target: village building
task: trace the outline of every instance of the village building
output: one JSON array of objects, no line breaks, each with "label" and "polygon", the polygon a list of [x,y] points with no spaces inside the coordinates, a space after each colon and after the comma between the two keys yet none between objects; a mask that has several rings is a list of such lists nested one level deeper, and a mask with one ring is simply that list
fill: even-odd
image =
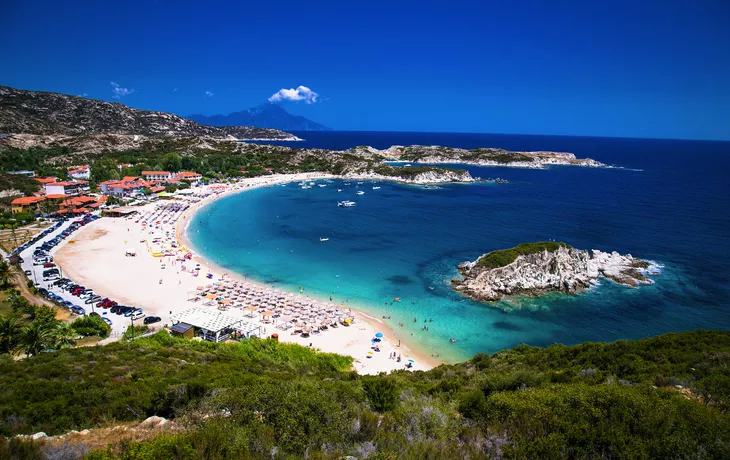
[{"label": "village building", "polygon": [[12,213],[30,212],[34,212],[34,213],[39,211],[39,204],[47,198],[44,197],[28,196],[30,197],[22,197],[14,199],[11,203],[11,207]]},{"label": "village building", "polygon": [[171,172],[165,171],[142,171],[140,174],[144,179],[149,181],[160,180],[166,180],[174,178]]},{"label": "village building", "polygon": [[72,195],[76,195],[87,192],[89,189],[88,182],[81,180],[76,181],[64,181],[48,182],[44,184],[45,192],[46,195],[55,195],[59,194]]},{"label": "village building", "polygon": [[90,179],[91,170],[89,165],[84,165],[82,166],[75,166],[71,167],[67,173],[69,177],[75,179],[79,179],[86,180]]}]

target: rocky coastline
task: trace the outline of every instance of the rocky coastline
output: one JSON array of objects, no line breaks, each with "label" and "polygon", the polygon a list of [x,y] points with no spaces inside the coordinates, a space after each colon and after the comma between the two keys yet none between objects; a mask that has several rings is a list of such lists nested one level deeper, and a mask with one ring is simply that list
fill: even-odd
[{"label": "rocky coastline", "polygon": [[393,161],[417,163],[438,164],[445,164],[456,163],[482,166],[509,167],[535,169],[544,169],[549,166],[608,167],[603,163],[589,158],[581,159],[577,158],[573,153],[545,151],[524,152],[512,151],[496,148],[480,148],[470,150],[439,146],[424,146],[413,145],[409,146],[394,146],[377,152]]},{"label": "rocky coastline", "polygon": [[363,180],[387,180],[416,185],[451,183],[468,183],[481,181],[473,177],[468,171],[462,170],[454,170],[443,168],[433,168],[432,170],[420,172],[413,174],[399,174],[395,172],[391,175],[380,174],[372,170],[364,172],[352,172],[340,176],[344,179]]},{"label": "rocky coastline", "polygon": [[[648,277],[655,272],[655,266],[651,262],[615,252],[610,253],[597,250],[583,250],[574,248],[562,243],[529,243],[510,249],[485,254],[474,261],[464,262],[457,266],[462,278],[452,280],[452,288],[474,300],[492,302],[511,295],[525,295],[536,296],[550,292],[561,292],[567,294],[577,294],[596,284],[601,277],[623,285],[633,287],[654,282]],[[550,245],[541,249],[540,245]],[[522,247],[531,249],[520,251]],[[508,263],[501,265],[500,260]],[[510,257],[515,257],[510,263]]]}]

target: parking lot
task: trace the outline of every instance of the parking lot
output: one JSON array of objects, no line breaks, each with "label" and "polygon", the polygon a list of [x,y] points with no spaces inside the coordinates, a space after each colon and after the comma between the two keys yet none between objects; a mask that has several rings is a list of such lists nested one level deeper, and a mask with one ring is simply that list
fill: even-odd
[{"label": "parking lot", "polygon": [[[43,295],[48,298],[62,308],[66,308],[74,315],[80,316],[92,314],[97,314],[105,320],[112,328],[111,337],[119,337],[131,323],[131,318],[122,314],[116,314],[112,311],[122,307],[108,308],[114,305],[113,299],[107,299],[107,309],[97,305],[103,298],[94,298],[93,286],[85,286],[67,290],[60,285],[64,280],[62,270],[53,263],[52,258],[57,251],[72,238],[75,233],[99,217],[88,215],[85,219],[73,218],[51,227],[37,241],[22,246],[18,254],[23,260],[21,264],[22,269]],[[143,325],[144,314],[140,309],[136,309],[135,313],[134,325]],[[67,288],[73,284],[73,279],[64,284]],[[86,292],[80,292],[82,288],[86,288]],[[82,295],[73,295],[73,291]]]}]

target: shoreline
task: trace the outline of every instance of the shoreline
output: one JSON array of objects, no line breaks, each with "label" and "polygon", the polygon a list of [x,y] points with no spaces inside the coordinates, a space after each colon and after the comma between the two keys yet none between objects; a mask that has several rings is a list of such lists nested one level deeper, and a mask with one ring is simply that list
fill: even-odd
[{"label": "shoreline", "polygon": [[[187,248],[193,255],[193,260],[200,264],[203,269],[224,274],[233,279],[280,291],[288,291],[275,285],[270,285],[229,270],[205,258],[198,249],[189,239],[186,234],[188,226],[196,214],[214,202],[223,198],[270,185],[296,182],[304,180],[339,179],[348,180],[340,176],[325,173],[313,172],[311,173],[283,174],[254,178],[249,181],[244,188],[239,187],[230,189],[210,196],[197,203],[192,204],[179,218],[176,226],[175,237],[180,245]],[[419,370],[426,370],[445,363],[437,358],[429,356],[423,351],[408,345],[407,341],[399,337],[395,329],[388,324],[362,311],[355,305],[352,312],[358,322],[365,323],[384,335],[384,342],[392,344],[400,343],[397,349],[403,355],[407,354],[426,366],[419,366]],[[327,299],[300,293],[294,295],[327,302]],[[403,182],[394,179],[390,179],[396,182]],[[321,350],[331,352],[338,352],[329,350]],[[358,360],[357,356],[352,357]]]},{"label": "shoreline", "polygon": [[[194,303],[189,300],[198,294],[200,286],[222,280],[224,273],[227,279],[253,288],[262,287],[271,290],[271,286],[218,266],[200,254],[184,234],[188,224],[197,212],[220,198],[264,186],[297,181],[337,178],[323,173],[301,173],[285,175],[275,175],[248,179],[223,188],[215,185],[198,189],[211,194],[196,202],[187,201],[188,208],[180,212],[147,219],[149,227],[137,222],[145,215],[155,216],[159,205],[167,202],[162,200],[139,207],[137,218],[106,218],[95,221],[81,229],[74,237],[59,247],[54,257],[64,276],[93,289],[99,295],[113,299],[121,304],[144,308],[145,315],[162,317],[161,322],[150,325],[155,328],[171,324],[172,317],[193,307],[203,307],[199,301]],[[304,302],[330,306],[349,313],[355,319],[350,327],[340,326],[306,338],[275,328],[273,324],[264,322],[260,316],[243,320],[262,326],[261,338],[277,333],[280,341],[354,357],[353,369],[360,374],[374,374],[404,369],[410,358],[415,361],[412,370],[428,370],[443,363],[414,347],[401,337],[387,323],[360,310],[356,304],[330,303],[325,299],[297,292],[291,287],[292,297]],[[187,248],[195,260],[181,261],[174,257],[157,257],[153,256],[154,246],[148,241],[160,237],[169,243],[175,242]],[[380,352],[373,352],[371,340],[378,331],[383,334],[379,347]],[[122,318],[120,325],[115,327],[113,337],[118,337],[126,326],[126,319]],[[193,270],[185,265],[193,266],[200,263],[203,276],[193,276]],[[125,251],[136,247],[137,257],[127,257]],[[401,355],[401,362],[390,358],[390,352]],[[273,291],[289,293],[289,289],[274,286]],[[230,308],[233,314],[244,314],[237,308]],[[211,280],[204,275],[208,272],[216,274]],[[112,337],[102,343],[116,340]]]}]

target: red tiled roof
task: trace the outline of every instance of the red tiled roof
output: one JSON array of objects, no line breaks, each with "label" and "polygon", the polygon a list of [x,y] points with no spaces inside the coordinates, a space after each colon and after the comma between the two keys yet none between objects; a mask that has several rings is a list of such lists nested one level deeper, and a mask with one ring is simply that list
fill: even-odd
[{"label": "red tiled roof", "polygon": [[57,178],[53,176],[49,176],[51,177],[40,178],[42,177],[35,177],[34,179],[39,182],[43,184],[49,183],[53,183],[57,181]]},{"label": "red tiled roof", "polygon": [[142,170],[141,175],[170,175],[170,172],[166,171],[143,171]]},{"label": "red tiled roof", "polygon": [[157,186],[159,187],[152,187],[151,190],[154,193],[160,192],[165,190],[165,187],[161,187]]},{"label": "red tiled roof", "polygon": [[87,182],[84,181],[65,181],[61,182],[55,182],[50,185],[58,186],[62,186],[67,187],[65,186],[81,185]]},{"label": "red tiled roof", "polygon": [[181,172],[177,174],[177,177],[181,177],[179,178],[186,177],[196,177],[201,176],[200,174],[195,172],[185,171],[186,172]]},{"label": "red tiled roof", "polygon": [[61,199],[66,198],[70,195],[64,194],[50,194],[46,195],[46,198],[51,199]]},{"label": "red tiled roof", "polygon": [[11,205],[28,205],[37,203],[45,200],[45,197],[37,197],[32,196],[28,197],[22,197],[14,199],[11,203]]}]

